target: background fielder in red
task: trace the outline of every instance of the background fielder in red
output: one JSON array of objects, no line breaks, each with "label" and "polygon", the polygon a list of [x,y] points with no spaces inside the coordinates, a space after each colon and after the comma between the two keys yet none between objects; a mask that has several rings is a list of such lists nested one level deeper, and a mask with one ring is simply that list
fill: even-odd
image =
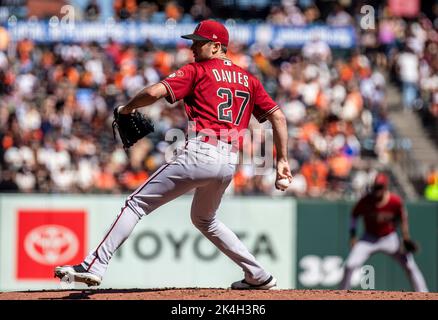
[{"label": "background fielder in red", "polygon": [[[410,240],[407,212],[405,211],[402,199],[397,195],[388,191],[389,179],[384,173],[378,173],[374,180],[370,192],[358,201],[352,212],[350,230],[350,242],[352,249],[346,261],[344,275],[340,285],[340,289],[350,289],[352,275],[355,270],[363,265],[370,256],[378,252],[382,252],[391,256],[401,265],[407,274],[414,290],[420,292],[429,292],[423,276],[414,259],[413,254],[416,250],[414,243]],[[365,230],[364,236],[357,242],[356,233],[357,218],[363,217]],[[396,229],[400,223],[404,247],[399,239]]]}]

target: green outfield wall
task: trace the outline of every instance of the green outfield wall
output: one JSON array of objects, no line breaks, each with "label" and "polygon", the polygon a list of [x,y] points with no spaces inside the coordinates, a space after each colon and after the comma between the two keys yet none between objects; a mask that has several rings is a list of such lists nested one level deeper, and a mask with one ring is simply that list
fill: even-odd
[{"label": "green outfield wall", "polygon": [[[342,277],[342,265],[348,255],[349,247],[349,236],[348,232],[350,211],[354,203],[342,201],[334,202],[311,200],[299,200],[297,204],[297,288],[316,288],[335,289]],[[411,237],[419,242],[421,249],[415,256],[416,262],[423,273],[430,291],[438,291],[438,204],[430,202],[416,202],[406,204],[409,216]],[[374,267],[375,273],[375,290],[410,290],[410,285],[407,277],[399,264],[386,255],[378,252],[365,263]],[[360,272],[352,278],[356,289],[361,289],[358,279]],[[361,221],[358,236],[363,232],[363,225]]]}]

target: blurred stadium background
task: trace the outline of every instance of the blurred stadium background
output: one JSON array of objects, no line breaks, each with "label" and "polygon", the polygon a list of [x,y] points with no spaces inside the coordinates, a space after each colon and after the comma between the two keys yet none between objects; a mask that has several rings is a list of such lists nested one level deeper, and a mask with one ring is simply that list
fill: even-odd
[{"label": "blurred stadium background", "polygon": [[[391,188],[408,202],[412,237],[419,240],[422,250],[416,257],[432,292],[438,288],[438,1],[402,0],[375,1],[287,0],[150,1],[130,0],[97,1],[2,0],[0,8],[0,290],[61,288],[52,278],[52,266],[63,263],[77,263],[97,243],[123,202],[124,197],[141,184],[164,162],[165,134],[169,128],[185,128],[186,120],[182,102],[170,105],[163,99],[144,111],[152,118],[158,131],[131,148],[129,159],[120,144],[113,141],[111,125],[113,107],[123,103],[143,87],[158,81],[192,60],[189,42],[179,38],[181,34],[191,32],[198,21],[211,18],[225,22],[232,40],[227,54],[235,63],[257,75],[273,98],[281,105],[289,124],[289,155],[295,180],[285,193],[274,189],[275,171],[271,167],[259,176],[252,165],[239,166],[220,211],[227,223],[236,229],[261,261],[278,274],[282,288],[335,288],[342,277],[342,264],[348,252],[348,216],[352,203],[365,192],[369,182],[377,171],[384,171],[391,177]],[[110,287],[221,286],[239,276],[239,271],[204,242],[190,225],[188,216],[189,198],[183,198],[164,207],[137,227],[134,235],[122,249],[103,284]],[[376,289],[409,290],[409,285],[399,266],[384,256],[378,255],[367,262],[376,268]],[[258,154],[263,144],[253,143],[240,150],[246,154]],[[132,271],[132,278],[126,278],[126,268]],[[187,275],[175,274],[176,266]],[[261,128],[255,120],[250,127]]]}]

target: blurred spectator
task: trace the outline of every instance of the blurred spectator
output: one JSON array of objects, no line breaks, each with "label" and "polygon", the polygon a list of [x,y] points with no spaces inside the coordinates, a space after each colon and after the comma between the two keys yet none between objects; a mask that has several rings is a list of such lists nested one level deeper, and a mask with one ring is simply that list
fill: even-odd
[{"label": "blurred spectator", "polygon": [[321,14],[319,9],[315,4],[311,4],[311,5],[305,8],[304,11],[304,15],[306,23],[307,24],[311,24],[315,22],[319,19]]},{"label": "blurred spectator", "polygon": [[377,174],[377,170],[372,168],[368,168],[364,169],[360,167],[358,167],[358,171],[357,169],[353,174],[352,179],[352,190],[355,198],[359,198],[367,192],[367,188],[372,184],[373,179],[376,175]]},{"label": "blurred spectator", "polygon": [[114,0],[113,5],[114,11],[117,19],[124,20],[126,20],[134,17],[137,10],[137,1],[135,0]]},{"label": "blurred spectator", "polygon": [[319,197],[323,196],[326,191],[327,185],[327,180],[329,172],[328,166],[325,162],[318,158],[314,155],[312,155],[309,161],[303,164],[301,168],[301,173],[305,179],[307,186],[307,194],[312,197]]},{"label": "blurred spectator", "polygon": [[94,186],[97,192],[114,193],[116,193],[120,191],[118,188],[117,182],[114,173],[108,164],[101,164],[99,172],[97,172],[94,178]]},{"label": "blurred spectator", "polygon": [[348,121],[352,121],[358,118],[361,113],[363,109],[363,100],[359,90],[356,84],[351,84],[347,89],[347,94],[343,106],[341,115],[342,119]]},{"label": "blurred spectator", "polygon": [[21,192],[30,193],[34,191],[36,184],[36,178],[28,166],[24,166],[17,170],[16,178],[15,180],[18,187]]},{"label": "blurred spectator", "polygon": [[336,150],[333,154],[329,156],[328,161],[329,170],[331,185],[331,190],[339,191],[347,189],[347,184],[349,180],[352,168],[353,162],[352,164],[352,159],[347,156],[342,150]]},{"label": "blurred spectator", "polygon": [[100,13],[101,11],[99,6],[97,2],[97,0],[90,0],[87,5],[84,11],[84,15],[85,19],[91,21],[95,21],[99,19]]},{"label": "blurred spectator", "polygon": [[398,37],[399,33],[403,27],[401,24],[401,20],[394,17],[383,17],[379,22],[379,31],[378,38],[384,52],[386,56],[390,56],[397,45]]},{"label": "blurred spectator", "polygon": [[306,19],[300,8],[295,5],[292,1],[282,1],[282,6],[272,6],[269,14],[266,19],[268,23],[269,22],[275,25],[285,25],[302,26],[306,24]]},{"label": "blurred spectator", "polygon": [[154,16],[158,10],[158,6],[156,3],[152,3],[144,1],[142,1],[139,5],[137,13],[137,18],[139,21],[146,22],[152,22],[152,20]]},{"label": "blurred spectator", "polygon": [[0,193],[18,192],[19,190],[18,185],[16,184],[14,175],[13,171],[7,170],[3,170],[1,171],[0,180]]},{"label": "blurred spectator", "polygon": [[254,173],[251,166],[245,165],[247,166],[237,166],[235,174],[233,180],[234,193],[237,195],[250,195],[254,193],[255,188],[252,177],[254,176]]},{"label": "blurred spectator", "polygon": [[310,61],[315,62],[324,61],[322,62],[327,62],[330,60],[331,56],[331,50],[327,43],[320,39],[318,35],[315,34],[310,41],[305,44],[302,49],[302,55]]},{"label": "blurred spectator", "polygon": [[8,66],[8,60],[6,54],[2,51],[0,51],[0,70],[6,70]]},{"label": "blurred spectator", "polygon": [[412,110],[414,106],[414,103],[417,98],[418,93],[419,71],[419,58],[409,46],[406,46],[403,52],[399,54],[397,60],[397,64],[399,72],[400,79],[402,83],[402,94],[403,105],[406,110]]},{"label": "blurred spectator", "polygon": [[272,6],[270,12],[270,13],[267,17],[267,22],[271,23],[274,25],[286,25],[287,23],[287,17],[285,12],[284,11],[283,7],[279,6]]},{"label": "blurred spectator", "polygon": [[353,20],[351,16],[344,9],[341,5],[340,3],[336,3],[335,2],[333,11],[328,15],[327,20],[326,20],[329,25],[339,27],[348,26],[353,24]]},{"label": "blurred spectator", "polygon": [[391,146],[393,143],[393,129],[392,125],[389,121],[385,112],[381,112],[378,119],[376,119],[375,130],[376,135],[375,142],[375,152],[379,161],[383,164],[389,164],[391,159]]},{"label": "blurred spectator", "polygon": [[171,1],[165,4],[165,14],[167,19],[172,19],[177,22],[181,20],[183,16],[183,8],[180,6],[179,6],[177,2]]},{"label": "blurred spectator", "polygon": [[430,170],[429,171],[426,176],[426,184],[434,184],[438,179],[438,166],[431,166]]},{"label": "blurred spectator", "polygon": [[77,178],[74,171],[64,166],[62,166],[57,170],[53,172],[52,176],[54,189],[53,191],[58,192],[68,192],[72,190],[75,191],[75,187],[74,186]]},{"label": "blurred spectator", "polygon": [[207,19],[209,19],[211,15],[211,10],[207,5],[205,0],[195,0],[193,5],[190,10],[190,13],[194,20],[198,22]]},{"label": "blurred spectator", "polygon": [[296,173],[298,174],[293,175],[293,179],[290,186],[289,187],[291,193],[295,196],[301,198],[306,196],[307,195],[307,191],[308,189],[306,179],[301,173]]},{"label": "blurred spectator", "polygon": [[306,20],[304,15],[300,8],[295,5],[294,5],[293,1],[283,1],[284,7],[284,11],[286,14],[286,24],[290,25],[299,26],[303,26],[306,24]]}]

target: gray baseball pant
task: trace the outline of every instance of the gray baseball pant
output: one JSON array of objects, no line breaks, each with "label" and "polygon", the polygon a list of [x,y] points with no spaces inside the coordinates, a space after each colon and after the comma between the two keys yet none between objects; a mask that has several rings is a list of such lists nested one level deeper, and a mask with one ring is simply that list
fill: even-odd
[{"label": "gray baseball pant", "polygon": [[340,285],[340,289],[347,290],[351,288],[351,280],[354,270],[361,267],[371,255],[378,252],[382,252],[394,258],[403,267],[409,278],[411,284],[415,291],[420,292],[429,292],[423,276],[415,261],[412,253],[404,253],[400,251],[400,241],[396,232],[393,232],[383,237],[377,238],[371,235],[365,234],[353,247],[346,261],[345,265],[344,276]]},{"label": "gray baseball pant", "polygon": [[194,139],[190,139],[184,148],[178,150],[177,154],[171,162],[165,164],[154,173],[147,181],[128,197],[123,208],[114,221],[100,244],[85,259],[82,264],[87,271],[102,277],[107,269],[110,260],[114,253],[129,236],[139,220],[164,204],[196,188],[191,207],[191,219],[194,225],[221,251],[243,269],[246,282],[257,284],[265,282],[270,276],[256,260],[236,235],[216,217],[216,212],[220,204],[223,193],[232,179],[237,161],[237,153],[231,151],[231,145],[219,141],[216,146]]}]

